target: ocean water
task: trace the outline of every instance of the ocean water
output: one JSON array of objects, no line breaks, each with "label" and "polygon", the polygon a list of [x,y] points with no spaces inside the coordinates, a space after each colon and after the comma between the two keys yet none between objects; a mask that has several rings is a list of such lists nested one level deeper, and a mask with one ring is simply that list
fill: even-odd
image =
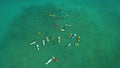
[{"label": "ocean water", "polygon": [[[0,57],[0,68],[120,68],[120,19],[120,1],[118,0],[64,0],[19,0],[21,1],[15,0],[1,0],[0,3]],[[53,60],[48,64],[44,64],[53,56],[55,56],[58,60],[58,62],[57,62]],[[72,37],[67,37],[71,34],[75,34],[77,35],[75,37],[72,35]],[[45,40],[45,46],[42,45],[42,40]],[[45,37],[49,37],[49,42],[47,42]],[[59,44],[58,39],[59,35],[61,39]],[[36,43],[32,45],[29,44],[35,41]],[[70,42],[71,46],[67,48],[67,46]],[[80,36],[80,41],[77,40],[78,36]],[[37,43],[39,46],[39,50],[37,50]],[[68,24],[72,26],[64,26]],[[62,27],[65,31],[61,31]],[[74,43],[80,44],[78,45],[74,45]]]}]

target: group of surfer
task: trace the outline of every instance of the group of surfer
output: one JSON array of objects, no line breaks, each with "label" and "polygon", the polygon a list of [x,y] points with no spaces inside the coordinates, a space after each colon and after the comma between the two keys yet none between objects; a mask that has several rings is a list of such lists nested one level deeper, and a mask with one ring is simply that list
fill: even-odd
[{"label": "group of surfer", "polygon": [[[78,42],[74,42],[73,45],[79,45],[78,41],[79,43],[80,39],[80,36],[76,37],[78,38],[75,37],[78,35],[76,34],[72,34],[72,33],[68,35],[68,38],[73,38],[74,39],[75,38],[77,39]],[[44,37],[46,38],[41,41],[43,46],[45,46],[47,41],[48,43],[50,41],[49,37]],[[38,51],[39,50],[40,50],[39,46],[36,41],[34,41],[29,44],[31,45],[36,45]],[[58,43],[61,43],[61,37],[59,35],[57,38]],[[68,43],[67,47],[70,47],[72,43]]]},{"label": "group of surfer", "polygon": [[[77,42],[69,43],[68,42],[67,47],[70,47],[72,45],[79,45],[80,38],[81,37],[76,35],[78,34],[74,34],[70,33],[72,34],[68,34],[68,38],[74,38],[72,39],[76,38],[77,40]],[[45,62],[46,65],[53,61],[58,62],[58,59],[56,57],[52,56],[49,60]],[[44,47],[46,44],[47,41],[48,43],[51,39],[50,37],[45,37],[41,42]],[[69,24],[65,24],[65,26],[59,30],[62,32],[63,32],[68,28],[72,26]],[[36,41],[34,41],[29,44],[31,45],[36,45],[37,50],[39,51],[40,50],[39,43],[38,45]],[[49,13],[48,9],[46,12],[48,13],[50,17],[56,17],[56,20],[58,20],[60,16],[57,16],[54,14]],[[57,39],[57,41],[60,45],[61,41],[61,36],[58,36]],[[58,29],[58,24],[56,23],[55,22],[54,27]],[[37,32],[36,35],[40,35],[41,33],[42,32]],[[59,13],[62,13],[62,11],[63,10],[59,9]],[[63,17],[68,17],[70,15],[67,14]],[[55,39],[53,37],[55,36],[52,36],[52,40]]]},{"label": "group of surfer", "polygon": [[[68,38],[74,38],[72,39],[76,38],[78,42],[80,41],[80,36],[76,37],[78,35],[76,34],[72,34],[72,33],[68,35]],[[52,56],[53,57],[48,60],[48,62],[47,60],[45,64],[47,65],[48,64],[53,60],[53,61],[58,62],[58,59],[56,57]],[[48,43],[50,41],[49,37],[44,37],[46,38],[41,41],[43,46],[45,46],[47,41]],[[36,41],[34,41],[29,44],[31,45],[36,45],[36,47],[38,51],[40,50],[39,43],[38,45]],[[58,43],[61,43],[61,37],[59,35],[57,38]],[[69,43],[68,42],[67,47],[70,47],[72,44],[73,43]],[[74,41],[73,45],[78,45],[80,44],[75,42]],[[38,33],[40,33],[39,31]]]}]

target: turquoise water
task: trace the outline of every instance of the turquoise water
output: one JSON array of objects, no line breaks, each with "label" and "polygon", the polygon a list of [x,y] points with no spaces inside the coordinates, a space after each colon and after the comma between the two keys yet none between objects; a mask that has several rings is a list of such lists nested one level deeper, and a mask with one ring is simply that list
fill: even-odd
[{"label": "turquoise water", "polygon": [[[4,1],[0,1],[0,33],[0,68],[74,68],[119,68],[120,66],[120,53],[119,55],[120,47],[120,29],[120,19],[119,21],[120,15],[120,2],[116,0],[105,0],[107,1],[101,0],[100,1],[94,0],[63,0],[65,1],[57,0],[53,0],[49,1],[45,0],[41,1],[42,0],[20,0],[22,1],[13,0],[9,1],[5,0]],[[53,55],[54,56],[58,59],[58,62],[53,61],[47,65],[45,65],[46,61],[50,59]],[[42,44],[42,40],[45,40],[45,37],[49,37],[49,42],[46,41],[46,45],[44,47]],[[77,34],[77,37],[73,38],[68,38],[68,35],[72,33],[73,34]],[[62,37],[61,38],[61,42],[59,44],[57,40],[58,36]],[[40,50],[38,51],[36,47],[36,44],[40,45]],[[65,28],[64,33],[59,30],[64,27]],[[79,42],[76,40],[79,35],[81,38]],[[37,43],[31,46],[30,43],[34,41]],[[65,26],[65,24],[69,24],[72,26],[70,27],[66,27]],[[68,43],[72,43],[70,47],[66,47]],[[75,42],[80,44],[78,46],[73,44]],[[58,28],[55,27],[55,24],[57,24]],[[50,14],[56,15],[54,16],[50,16]],[[40,35],[36,33],[41,32]]]}]

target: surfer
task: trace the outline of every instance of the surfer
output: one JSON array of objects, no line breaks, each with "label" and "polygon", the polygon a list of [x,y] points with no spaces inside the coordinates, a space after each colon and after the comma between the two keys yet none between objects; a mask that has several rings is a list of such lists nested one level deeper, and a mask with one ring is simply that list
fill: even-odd
[{"label": "surfer", "polygon": [[52,56],[52,59],[56,62],[58,62],[58,59],[56,57]]},{"label": "surfer", "polygon": [[52,61],[51,57],[45,64],[47,65],[48,64]]},{"label": "surfer", "polygon": [[31,42],[30,45],[33,45],[37,42],[35,41],[33,42]]},{"label": "surfer", "polygon": [[45,44],[45,40],[42,40],[42,44],[44,47]]},{"label": "surfer", "polygon": [[36,45],[38,52],[39,50],[39,45],[38,44]]},{"label": "surfer", "polygon": [[45,37],[47,42],[49,42],[49,38],[47,37]]},{"label": "surfer", "polygon": [[77,41],[80,41],[80,36],[78,36],[77,39]]},{"label": "surfer", "polygon": [[61,39],[59,35],[58,38],[58,43],[60,43]]}]

